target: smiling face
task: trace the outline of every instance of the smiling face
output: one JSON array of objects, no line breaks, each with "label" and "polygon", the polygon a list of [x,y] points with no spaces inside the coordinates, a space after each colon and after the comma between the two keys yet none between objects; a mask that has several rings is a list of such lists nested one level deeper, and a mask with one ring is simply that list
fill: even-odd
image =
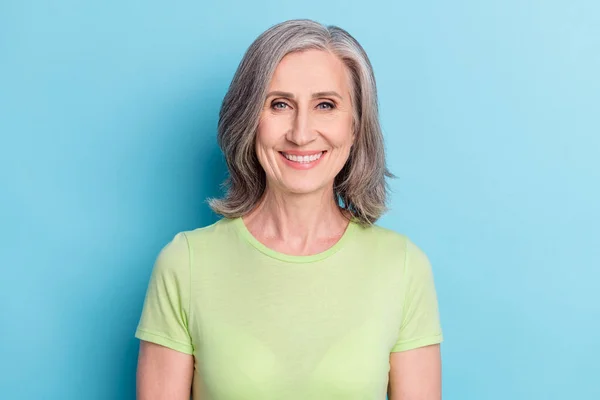
[{"label": "smiling face", "polygon": [[268,190],[279,190],[287,193],[304,194],[332,189],[335,178],[346,162],[354,139],[353,132],[353,112],[350,95],[351,87],[347,68],[339,58],[329,52],[318,50],[307,50],[286,55],[277,67],[270,83],[266,100],[261,113],[256,140],[256,151],[258,159],[266,174]]}]

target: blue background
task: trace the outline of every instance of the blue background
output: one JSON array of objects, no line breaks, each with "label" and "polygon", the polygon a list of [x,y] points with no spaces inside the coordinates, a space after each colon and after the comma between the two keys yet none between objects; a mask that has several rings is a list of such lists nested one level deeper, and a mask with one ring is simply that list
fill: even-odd
[{"label": "blue background", "polygon": [[600,285],[600,4],[596,1],[328,1],[324,2],[76,1],[0,1],[0,399],[134,399],[137,342],[133,337],[154,257],[175,233],[214,222],[204,198],[216,195],[225,170],[214,138],[220,102],[245,49],[259,33],[275,23],[292,18],[309,18],[346,28],[363,44],[372,60],[379,85],[382,122],[387,141],[389,167],[399,178],[393,182],[392,210],[379,223],[409,235],[429,255],[434,268],[446,341],[443,347],[445,400],[600,399],[599,377]]}]

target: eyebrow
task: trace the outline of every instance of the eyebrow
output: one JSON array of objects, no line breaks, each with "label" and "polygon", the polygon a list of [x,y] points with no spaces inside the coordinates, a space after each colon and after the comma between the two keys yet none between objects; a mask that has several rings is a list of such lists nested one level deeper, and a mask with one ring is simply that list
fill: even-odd
[{"label": "eyebrow", "polygon": [[[311,98],[332,97],[337,97],[342,100],[344,99],[341,95],[334,91],[322,91],[324,92],[319,92],[312,94]],[[267,98],[274,96],[279,97],[285,97],[293,99],[296,97],[292,94],[294,93],[279,91],[272,91],[267,94]]]}]

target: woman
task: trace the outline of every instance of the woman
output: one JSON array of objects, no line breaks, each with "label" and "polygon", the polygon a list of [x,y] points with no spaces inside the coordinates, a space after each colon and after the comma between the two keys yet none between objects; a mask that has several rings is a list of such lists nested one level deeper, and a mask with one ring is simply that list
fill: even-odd
[{"label": "woman", "polygon": [[194,399],[209,400],[240,399],[385,399],[440,399],[441,374],[439,345],[442,340],[435,289],[428,257],[404,235],[373,225],[384,211],[386,196],[384,146],[377,113],[376,87],[372,69],[364,50],[346,31],[307,20],[293,20],[276,25],[259,36],[246,52],[222,104],[217,136],[230,173],[226,198],[211,201],[212,209],[225,217],[212,225],[177,234],[162,250],[156,261],[136,336],[142,340],[138,368],[138,395],[140,399],[188,399],[192,390]]}]

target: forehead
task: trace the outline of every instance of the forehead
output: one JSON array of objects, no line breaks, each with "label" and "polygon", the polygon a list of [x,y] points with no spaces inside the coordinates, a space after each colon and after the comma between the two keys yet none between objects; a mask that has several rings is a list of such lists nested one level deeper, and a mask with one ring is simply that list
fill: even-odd
[{"label": "forehead", "polygon": [[270,84],[270,89],[275,90],[296,91],[322,91],[335,90],[341,93],[345,94],[349,93],[349,76],[347,68],[339,57],[327,51],[311,49],[287,54],[281,61],[276,68]]}]

